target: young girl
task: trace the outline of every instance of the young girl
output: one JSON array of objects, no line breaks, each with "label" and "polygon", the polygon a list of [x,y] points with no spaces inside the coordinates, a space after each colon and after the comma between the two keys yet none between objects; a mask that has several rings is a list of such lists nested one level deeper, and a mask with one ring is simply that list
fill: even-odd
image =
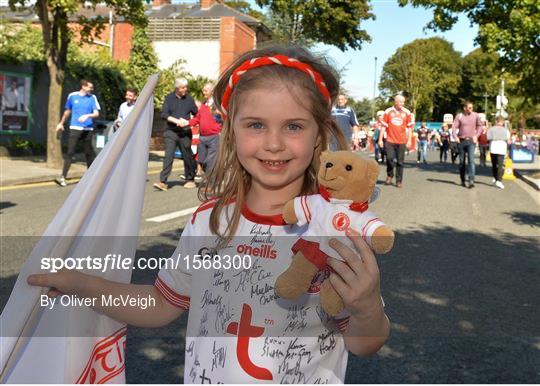
[{"label": "young girl", "polygon": [[[209,178],[209,186],[199,194],[213,197],[201,205],[186,225],[175,253],[183,263],[181,267],[161,270],[154,286],[117,283],[71,271],[29,276],[28,283],[51,288],[49,296],[67,293],[87,297],[97,297],[103,294],[155,297],[157,306],[144,310],[134,307],[107,307],[98,304],[95,309],[113,318],[135,326],[156,327],[166,325],[188,310],[184,382],[249,383],[265,381],[276,383],[344,383],[348,351],[360,355],[372,355],[383,345],[389,335],[389,322],[384,312],[380,291],[379,271],[374,255],[355,229],[347,231],[357,250],[351,250],[338,240],[329,242],[344,259],[328,261],[330,268],[316,275],[307,294],[294,301],[277,298],[273,290],[274,281],[292,262],[291,247],[306,228],[285,224],[281,216],[283,205],[298,195],[317,193],[316,175],[320,155],[333,136],[344,149],[346,141],[329,113],[339,85],[334,72],[324,63],[300,47],[270,47],[247,52],[223,74],[214,91],[214,98],[224,117],[218,158]],[[346,304],[346,311],[334,319],[325,314],[319,304],[318,294],[320,283],[327,276]]]}]

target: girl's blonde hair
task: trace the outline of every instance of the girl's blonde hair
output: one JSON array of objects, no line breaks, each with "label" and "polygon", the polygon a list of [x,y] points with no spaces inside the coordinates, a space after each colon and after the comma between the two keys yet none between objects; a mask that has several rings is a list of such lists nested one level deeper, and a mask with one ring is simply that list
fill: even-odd
[{"label": "girl's blonde hair", "polygon": [[[340,149],[347,149],[347,143],[340,129],[332,118],[330,112],[331,107],[311,78],[299,70],[279,65],[268,65],[249,70],[245,73],[234,87],[229,102],[228,111],[221,111],[224,117],[220,138],[219,151],[213,168],[209,173],[206,187],[199,190],[199,198],[204,201],[211,199],[215,200],[210,219],[210,230],[221,238],[220,246],[228,243],[234,235],[238,226],[241,210],[245,202],[245,197],[251,186],[251,177],[238,160],[233,125],[234,119],[237,113],[242,94],[250,90],[261,87],[275,88],[276,84],[285,85],[298,102],[310,110],[319,126],[319,137],[312,161],[306,172],[301,194],[312,194],[317,192],[317,176],[320,154],[328,148],[329,141],[334,140]],[[321,75],[334,103],[339,91],[338,76],[324,58],[317,58],[304,48],[297,46],[271,46],[247,52],[240,57],[222,74],[215,87],[213,95],[216,106],[222,106],[222,98],[230,77],[234,70],[247,60],[259,57],[278,55],[284,55],[308,64]],[[222,212],[231,202],[235,202],[234,210],[225,210],[226,228],[220,227]]]}]

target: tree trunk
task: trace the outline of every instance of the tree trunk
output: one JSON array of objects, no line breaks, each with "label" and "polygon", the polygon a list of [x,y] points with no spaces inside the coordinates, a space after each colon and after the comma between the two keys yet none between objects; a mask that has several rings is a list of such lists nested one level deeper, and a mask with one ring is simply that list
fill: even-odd
[{"label": "tree trunk", "polygon": [[47,167],[57,169],[61,169],[63,164],[60,136],[57,137],[56,126],[60,120],[62,89],[63,70],[59,70],[55,62],[50,58],[48,58],[47,63],[49,72],[50,82],[49,88],[48,107],[47,132]]}]

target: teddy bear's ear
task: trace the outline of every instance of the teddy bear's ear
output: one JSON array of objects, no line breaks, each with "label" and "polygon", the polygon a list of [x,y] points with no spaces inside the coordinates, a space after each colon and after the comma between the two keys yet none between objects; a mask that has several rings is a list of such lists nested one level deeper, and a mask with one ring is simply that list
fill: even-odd
[{"label": "teddy bear's ear", "polygon": [[323,151],[320,156],[320,159],[321,161],[328,156],[329,152],[327,151]]},{"label": "teddy bear's ear", "polygon": [[367,162],[367,166],[369,186],[372,188],[374,187],[378,179],[379,172],[379,168],[378,164],[374,161],[372,160],[368,160]]}]

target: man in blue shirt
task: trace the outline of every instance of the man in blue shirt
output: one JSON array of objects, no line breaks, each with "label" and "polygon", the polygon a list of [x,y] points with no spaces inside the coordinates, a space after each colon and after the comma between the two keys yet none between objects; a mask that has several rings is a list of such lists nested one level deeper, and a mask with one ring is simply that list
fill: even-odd
[{"label": "man in blue shirt", "polygon": [[339,94],[337,100],[337,106],[333,107],[331,112],[332,116],[338,125],[341,129],[345,137],[346,141],[350,144],[352,140],[352,134],[354,130],[359,124],[357,120],[356,114],[352,108],[347,106],[347,97],[343,94]]},{"label": "man in blue shirt", "polygon": [[66,180],[67,174],[74,157],[76,145],[79,140],[83,141],[83,147],[86,159],[87,167],[89,167],[95,158],[95,153],[92,145],[93,119],[99,116],[100,107],[96,97],[92,94],[93,90],[93,84],[89,81],[84,79],[80,81],[81,89],[77,92],[73,92],[68,95],[64,113],[56,128],[57,132],[63,131],[65,122],[71,114],[69,130],[68,148],[67,153],[64,159],[64,164],[62,174],[56,181],[59,185],[63,187],[67,186]]}]

